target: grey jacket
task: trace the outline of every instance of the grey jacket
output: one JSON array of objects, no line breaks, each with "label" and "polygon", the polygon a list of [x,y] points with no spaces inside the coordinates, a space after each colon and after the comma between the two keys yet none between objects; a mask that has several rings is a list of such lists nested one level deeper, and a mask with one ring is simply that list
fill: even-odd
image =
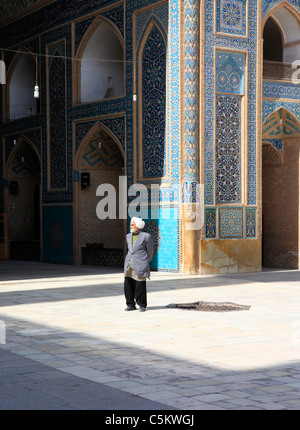
[{"label": "grey jacket", "polygon": [[150,277],[150,269],[149,264],[152,258],[153,254],[153,241],[151,235],[147,233],[140,231],[140,232],[133,246],[132,241],[132,233],[127,234],[126,238],[128,250],[125,260],[124,267],[124,272],[125,274],[127,269],[130,261],[132,259],[134,269],[136,274],[140,277]]}]

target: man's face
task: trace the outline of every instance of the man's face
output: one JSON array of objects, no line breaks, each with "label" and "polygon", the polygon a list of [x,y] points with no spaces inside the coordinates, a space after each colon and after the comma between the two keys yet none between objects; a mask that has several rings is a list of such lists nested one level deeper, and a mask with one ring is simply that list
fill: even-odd
[{"label": "man's face", "polygon": [[134,221],[131,221],[130,226],[130,232],[133,233],[137,233],[141,230],[140,229],[136,227],[136,225]]}]

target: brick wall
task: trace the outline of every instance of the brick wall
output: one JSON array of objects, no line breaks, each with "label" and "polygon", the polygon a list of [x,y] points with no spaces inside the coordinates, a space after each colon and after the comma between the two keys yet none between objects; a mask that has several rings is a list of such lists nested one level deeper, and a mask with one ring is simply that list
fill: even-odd
[{"label": "brick wall", "polygon": [[263,163],[263,175],[262,179],[263,201],[263,254],[264,266],[268,267],[289,268],[299,269],[299,221],[298,217],[299,203],[299,155],[300,139],[294,138],[289,139],[285,139],[283,143],[282,159],[281,163],[272,161]]},{"label": "brick wall", "polygon": [[18,180],[18,194],[15,196],[8,196],[8,218],[9,240],[12,241],[26,241],[35,239],[34,200],[34,194],[38,181],[36,177],[28,178],[10,177],[10,180]]},{"label": "brick wall", "polygon": [[[90,171],[86,170],[84,171],[90,173],[90,186],[83,191],[79,190],[79,209],[78,214],[79,240],[79,248],[91,243],[100,243],[107,248],[123,248],[125,230],[124,229],[124,221],[119,219],[118,193],[119,185],[119,178],[122,174],[121,170],[91,170]],[[103,197],[96,197],[96,190],[98,186],[105,183],[111,184],[115,187],[117,194],[117,219],[111,219],[99,220],[96,214],[96,207],[98,203]]]}]

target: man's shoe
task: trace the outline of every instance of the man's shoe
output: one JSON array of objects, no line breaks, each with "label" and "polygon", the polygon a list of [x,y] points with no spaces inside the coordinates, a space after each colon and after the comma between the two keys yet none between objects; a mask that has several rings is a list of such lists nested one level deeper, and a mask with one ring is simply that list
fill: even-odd
[{"label": "man's shoe", "polygon": [[138,309],[134,306],[129,306],[124,310],[127,311],[132,311]]},{"label": "man's shoe", "polygon": [[140,312],[145,312],[146,308],[142,306],[139,307]]}]

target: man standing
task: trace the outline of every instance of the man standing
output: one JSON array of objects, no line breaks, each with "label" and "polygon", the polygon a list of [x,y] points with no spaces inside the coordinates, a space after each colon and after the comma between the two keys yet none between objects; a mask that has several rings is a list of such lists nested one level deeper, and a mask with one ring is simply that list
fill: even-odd
[{"label": "man standing", "polygon": [[127,306],[126,311],[136,310],[136,303],[138,304],[141,312],[145,312],[147,305],[146,278],[150,278],[150,269],[149,264],[153,255],[153,241],[150,234],[140,231],[144,228],[145,223],[141,218],[133,217],[130,224],[130,232],[126,237],[128,252],[125,259],[124,268],[125,279],[124,282],[124,292]]}]

